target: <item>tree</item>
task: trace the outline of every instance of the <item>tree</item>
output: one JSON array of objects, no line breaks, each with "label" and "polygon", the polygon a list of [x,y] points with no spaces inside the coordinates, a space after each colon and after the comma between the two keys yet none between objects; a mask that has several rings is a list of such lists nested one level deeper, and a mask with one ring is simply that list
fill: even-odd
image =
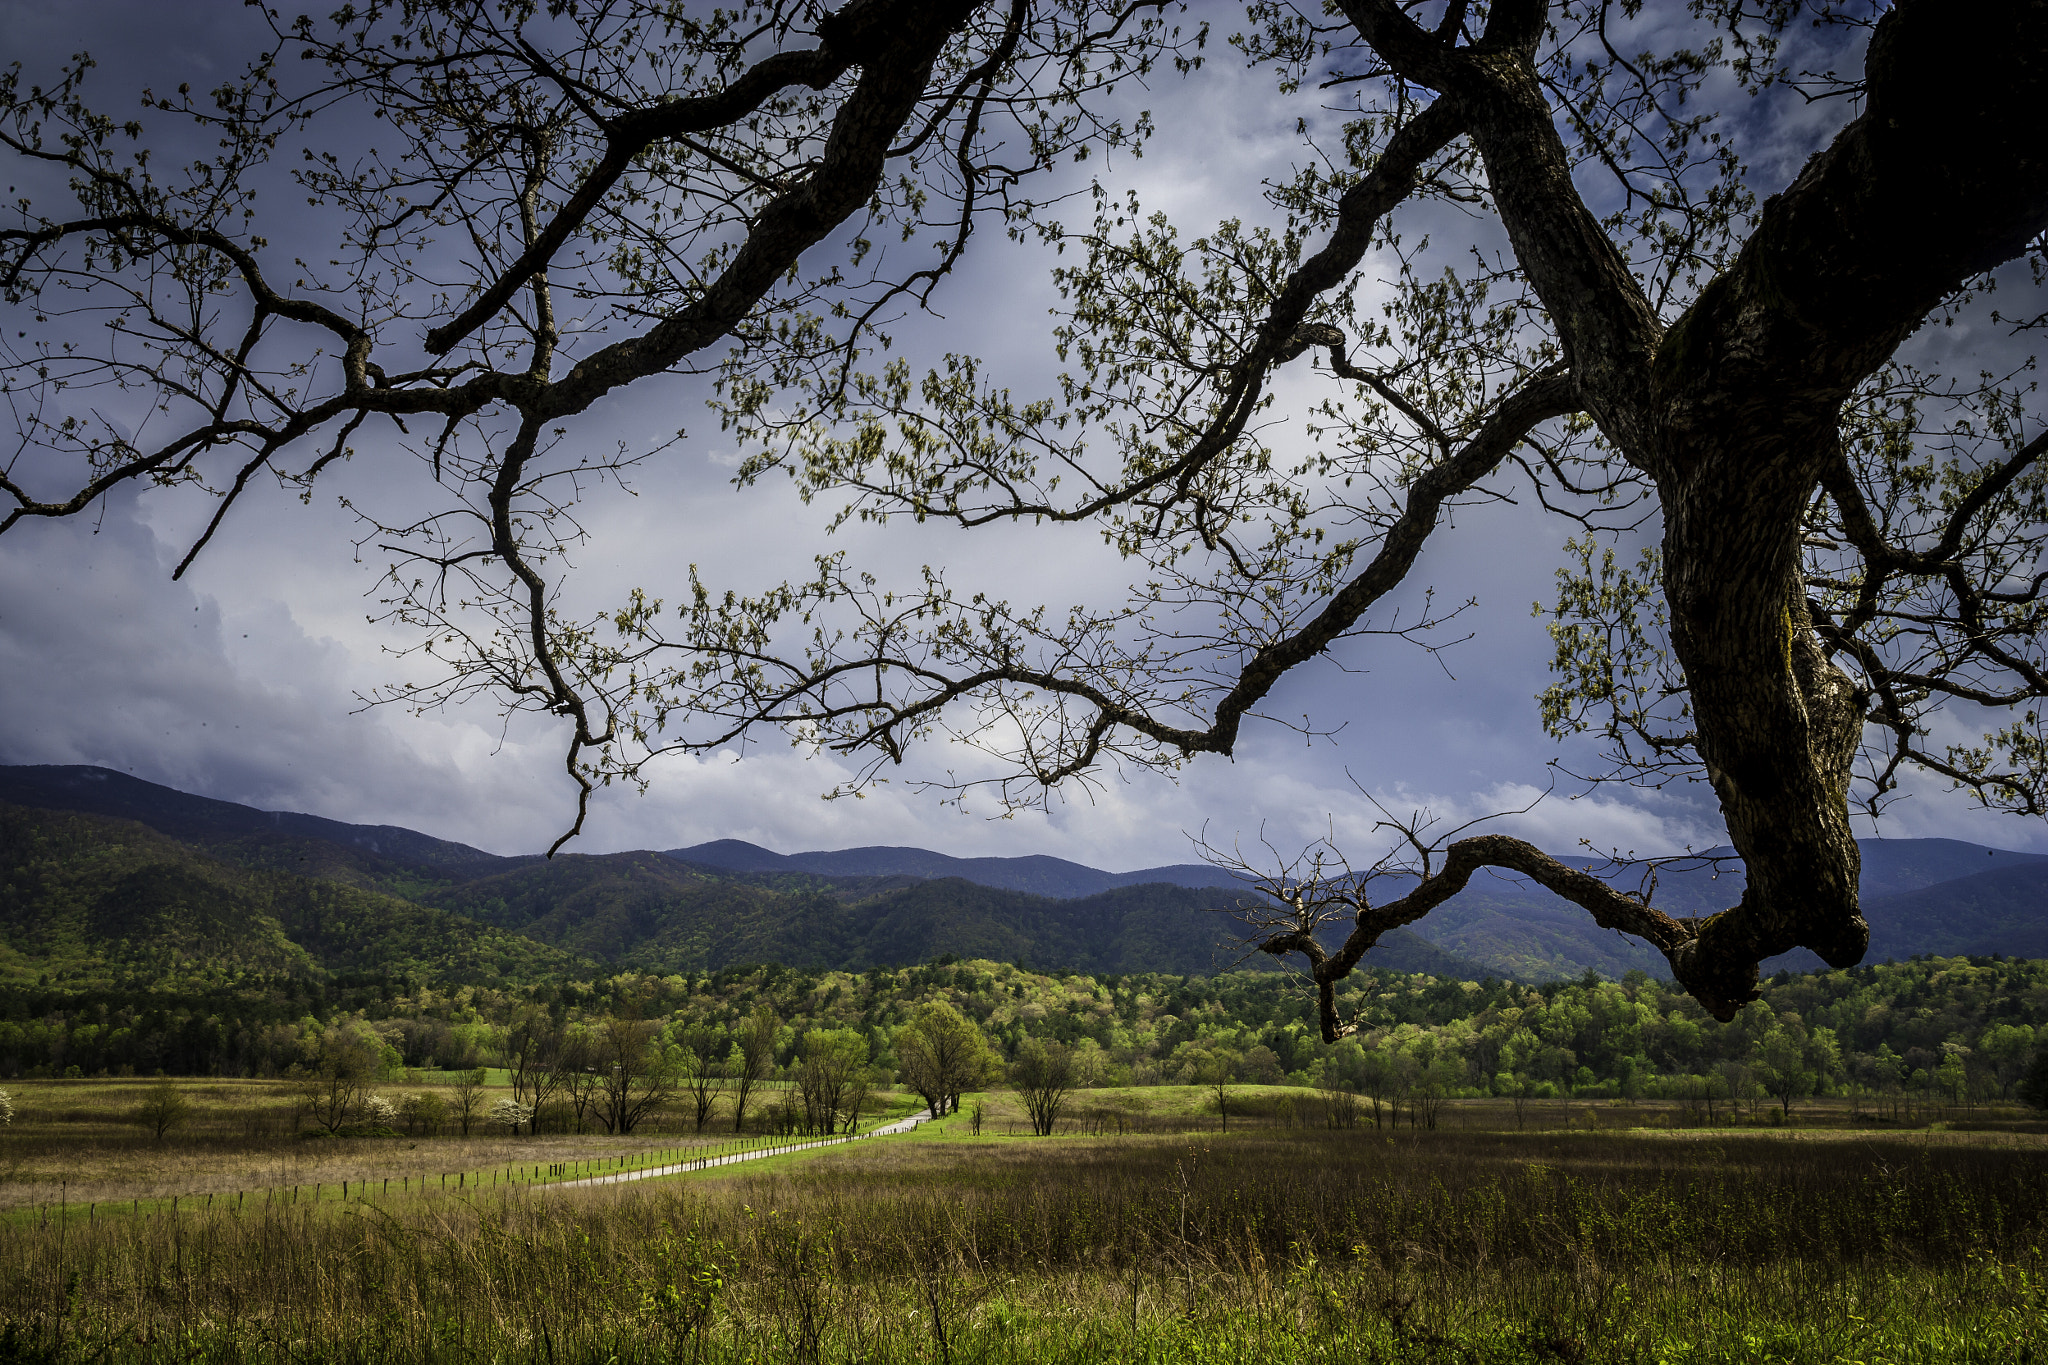
[{"label": "tree", "polygon": [[1818,1081],[1817,1073],[1808,1064],[1803,1030],[1795,1018],[1790,1028],[1774,1029],[1760,1040],[1757,1049],[1756,1076],[1765,1093],[1779,1100],[1782,1115],[1789,1118],[1791,1101],[1812,1094]]},{"label": "tree", "polygon": [[1239,1077],[1248,1083],[1273,1086],[1282,1084],[1286,1078],[1285,1068],[1281,1065],[1278,1055],[1269,1046],[1255,1045],[1243,1053],[1237,1063],[1236,1070]]},{"label": "tree", "polygon": [[462,1136],[469,1137],[472,1124],[481,1120],[487,1091],[487,1071],[481,1067],[457,1073],[449,1083],[451,1094],[447,1110],[459,1127]]},{"label": "tree", "polygon": [[512,1090],[511,1099],[529,1109],[536,1120],[550,1098],[567,1084],[570,1076],[585,1068],[589,1060],[582,1049],[571,1045],[569,1031],[542,1009],[528,1007],[517,1011],[503,1032],[504,1057]]},{"label": "tree", "polygon": [[[882,1079],[873,1067],[864,1066],[857,1069],[847,1083],[839,1110],[842,1117],[842,1131],[848,1134],[857,1134],[861,1117],[867,1110],[877,1083]],[[979,1132],[978,1119],[974,1126],[977,1136]]]},{"label": "tree", "polygon": [[868,1047],[865,1035],[854,1029],[814,1030],[806,1033],[800,1046],[794,1077],[802,1108],[805,1132],[831,1133],[837,1130],[849,1096],[867,1065]]},{"label": "tree", "polygon": [[149,1132],[159,1144],[171,1129],[182,1126],[189,1120],[192,1106],[190,1100],[169,1077],[162,1077],[153,1084],[131,1112],[130,1121]]},{"label": "tree", "polygon": [[1712,1125],[1716,1122],[1716,1102],[1726,1094],[1726,1084],[1722,1077],[1715,1075],[1686,1074],[1678,1078],[1676,1093],[1682,1109],[1690,1122]]},{"label": "tree", "polygon": [[563,1096],[577,1132],[583,1132],[600,1084],[598,1072],[599,1044],[589,1027],[578,1025],[563,1029],[550,1064],[550,1085],[553,1091]]},{"label": "tree", "polygon": [[741,1025],[726,1065],[732,1085],[734,1133],[744,1132],[745,1114],[754,1089],[773,1070],[776,1039],[780,1025],[766,1005],[760,1005]]},{"label": "tree", "polygon": [[522,1125],[531,1125],[535,1114],[534,1106],[508,1096],[498,1098],[490,1105],[485,1117],[488,1122],[508,1128],[513,1136],[517,1135]]},{"label": "tree", "polygon": [[1217,1049],[1202,1056],[1191,1069],[1195,1083],[1209,1090],[1219,1118],[1219,1131],[1227,1131],[1227,1110],[1231,1095],[1234,1055],[1224,1049]]},{"label": "tree", "polygon": [[933,1119],[958,1110],[961,1095],[986,1083],[1001,1061],[993,1055],[979,1026],[946,1002],[934,1000],[923,1004],[897,1032],[894,1039],[901,1081],[924,1100]]},{"label": "tree", "polygon": [[597,1115],[609,1133],[630,1134],[637,1124],[672,1098],[680,1084],[679,1060],[660,1044],[658,1025],[629,1017],[612,1017],[600,1024],[596,1032]]},{"label": "tree", "polygon": [[1344,1130],[1357,1127],[1359,1114],[1358,1095],[1327,1078],[1320,1087],[1320,1093],[1326,1125],[1331,1129]]},{"label": "tree", "polygon": [[1464,1059],[1453,1050],[1425,1035],[1404,1054],[1411,1068],[1411,1116],[1420,1118],[1425,1128],[1434,1131],[1443,1106],[1454,1090],[1468,1080],[1468,1070]]},{"label": "tree", "polygon": [[[536,9],[432,0],[286,23],[210,99],[154,95],[120,121],[86,103],[88,62],[0,86],[0,135],[22,187],[0,238],[15,449],[0,477],[0,534],[36,519],[87,515],[111,489],[216,499],[180,573],[263,478],[305,489],[376,435],[426,462],[438,501],[375,513],[365,542],[392,548],[387,609],[432,672],[387,696],[423,707],[479,693],[561,720],[567,769],[582,795],[668,751],[721,749],[766,726],[884,765],[921,737],[951,731],[1004,760],[998,795],[1020,801],[1115,762],[1166,767],[1233,748],[1285,676],[1364,632],[1435,644],[1441,619],[1381,620],[1429,551],[1457,554],[1451,508],[1513,496],[1554,510],[1571,535],[1551,619],[1560,677],[1538,700],[1552,734],[1600,736],[1610,759],[1590,779],[1708,783],[1747,876],[1736,905],[1688,919],[1505,835],[1436,836],[1420,818],[1391,819],[1413,886],[1375,905],[1359,879],[1270,877],[1254,941],[1307,962],[1326,1041],[1352,1030],[1334,990],[1385,932],[1425,916],[1487,865],[1512,869],[1662,951],[1681,985],[1722,1020],[1757,996],[1757,962],[1800,945],[1840,968],[1864,955],[1851,801],[1875,815],[1913,767],[2017,813],[2048,811],[2040,496],[2048,447],[2023,354],[1901,355],[1930,319],[2023,341],[2048,318],[2037,294],[2048,210],[2048,15],[2034,0],[1899,0],[1871,27],[1848,5],[1342,0],[1325,10],[1259,0],[1234,45],[1299,105],[1308,165],[1268,186],[1269,226],[1237,216],[1190,240],[1103,173],[1088,226],[1061,221],[1053,168],[1141,138],[1147,122],[1114,117],[1121,82],[1200,70],[1209,29],[1140,7],[877,0],[698,17],[647,2]],[[694,582],[576,617],[562,588],[576,496],[670,447],[592,456],[586,414],[613,392],[689,369],[711,371],[744,486],[781,471],[849,517],[976,526],[1093,523],[1136,567],[1128,600],[1052,611],[952,593],[938,571],[892,587],[827,554],[812,579],[747,593]],[[904,310],[935,307],[981,222],[1059,249],[1057,347],[1071,369],[1045,398],[1019,400],[970,356],[878,363]],[[1840,115],[1791,181],[1765,185],[1744,155],[1780,131],[1754,109],[1804,97]],[[273,247],[263,215],[279,183],[323,210],[333,243]],[[189,177],[166,176],[144,154],[169,120],[199,120],[215,150]],[[1309,357],[1297,455],[1267,447],[1283,371]],[[1931,744],[1934,712],[1958,701],[1994,715],[1982,739]],[[1424,242],[1449,207],[1475,223],[1467,240]],[[1611,543],[1650,523],[1658,540],[1632,562]],[[356,155],[372,114],[382,155]]]},{"label": "tree", "polygon": [[1744,1107],[1753,1119],[1767,1095],[1754,1069],[1744,1063],[1733,1061],[1725,1061],[1717,1064],[1716,1071],[1732,1104]]},{"label": "tree", "polygon": [[309,1063],[295,1063],[286,1072],[296,1098],[313,1122],[329,1133],[336,1133],[351,1121],[379,1068],[380,1057],[369,1040],[353,1029],[335,1025],[320,1035]]},{"label": "tree", "polygon": [[448,1107],[445,1100],[437,1094],[414,1092],[408,1094],[400,1105],[399,1116],[409,1135],[432,1135],[447,1118]]},{"label": "tree", "polygon": [[1024,1104],[1034,1135],[1045,1136],[1052,1134],[1065,1101],[1076,1082],[1072,1051],[1062,1043],[1027,1037],[1020,1045],[1008,1069],[1008,1079]]},{"label": "tree", "polygon": [[1870,1058],[1868,1072],[1879,1094],[1889,1101],[1890,1117],[1898,1118],[1899,1098],[1904,1089],[1908,1071],[1905,1061],[1887,1043],[1880,1043],[1878,1050]]},{"label": "tree", "polygon": [[1528,1105],[1533,1096],[1534,1084],[1526,1074],[1518,1072],[1501,1072],[1496,1077],[1496,1090],[1509,1098],[1518,1130],[1525,1126]]},{"label": "tree", "polygon": [[595,1103],[601,1080],[593,1062],[566,1078],[564,1087],[577,1133],[584,1133],[588,1119],[595,1113]]},{"label": "tree", "polygon": [[1973,1050],[1958,1042],[1950,1041],[1941,1045],[1941,1060],[1932,1077],[1933,1086],[1941,1091],[1944,1098],[1951,1104],[1960,1105],[1966,1101],[1969,1081],[1968,1058]]},{"label": "tree", "polygon": [[725,1068],[720,1059],[722,1036],[710,1028],[693,1028],[685,1032],[679,1059],[681,1085],[690,1097],[695,1132],[701,1133],[712,1118]]},{"label": "tree", "polygon": [[2025,1024],[2015,1025],[2007,1023],[1985,1028],[1976,1050],[1992,1064],[1994,1081],[2002,1098],[2012,1098],[2016,1084],[2024,1073],[2034,1049],[2036,1030]]},{"label": "tree", "polygon": [[1381,1128],[1384,1108],[1387,1126],[1397,1126],[1399,1121],[1399,1107],[1403,1089],[1401,1073],[1394,1057],[1376,1047],[1358,1055],[1354,1061],[1352,1075],[1355,1086],[1368,1100],[1376,1129]]}]

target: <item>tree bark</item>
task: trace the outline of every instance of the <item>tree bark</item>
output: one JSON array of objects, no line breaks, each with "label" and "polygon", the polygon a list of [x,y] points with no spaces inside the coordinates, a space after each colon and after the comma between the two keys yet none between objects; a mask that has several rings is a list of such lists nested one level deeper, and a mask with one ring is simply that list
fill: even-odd
[{"label": "tree bark", "polygon": [[1512,839],[1462,839],[1410,894],[1384,907],[1358,903],[1353,934],[1332,954],[1316,941],[1311,920],[1264,937],[1264,951],[1307,955],[1319,989],[1325,1039],[1351,1031],[1335,1010],[1333,988],[1387,929],[1415,920],[1461,889],[1479,865],[1511,866],[1664,951],[1680,983],[1722,1020],[1755,997],[1759,961],[1803,945],[1837,968],[1860,961],[1870,937],[1858,905],[1860,856],[1849,821],[1848,788],[1870,698],[1817,637],[1805,594],[1802,531],[1808,507],[1839,460],[1843,404],[1950,292],[2024,251],[2048,226],[2048,0],[2002,0],[1973,7],[1967,21],[1934,0],[1902,0],[1877,27],[1866,60],[1865,110],[1764,211],[1737,259],[1668,330],[1572,179],[1572,164],[1536,67],[1548,7],[1540,0],[1500,0],[1480,41],[1462,48],[1416,24],[1395,0],[1342,0],[1347,17],[1390,68],[1455,107],[1482,159],[1492,199],[1521,267],[1556,328],[1574,396],[1618,450],[1655,483],[1664,515],[1663,585],[1694,721],[1694,739],[1748,877],[1740,904],[1703,920],[1674,920]]},{"label": "tree bark", "polygon": [[1756,961],[1803,945],[1837,968],[1862,959],[1869,930],[1858,909],[1859,854],[1848,819],[1847,793],[1868,699],[1861,685],[1832,663],[1812,630],[1801,571],[1803,514],[1838,452],[1842,405],[1952,289],[2023,251],[2048,219],[2048,4],[2027,0],[1978,7],[1965,25],[1953,9],[1922,1],[1902,4],[1880,24],[1867,58],[1868,108],[1771,201],[1736,263],[1661,340],[1651,395],[1625,448],[1656,479],[1665,515],[1663,574],[1674,648],[1690,686],[1699,749],[1749,880],[1740,905],[1708,921],[1671,959],[1681,981],[1720,1015],[1753,996]]},{"label": "tree bark", "polygon": [[1438,73],[1467,109],[1502,219],[1521,263],[1556,324],[1579,394],[1608,437],[1656,483],[1665,517],[1663,568],[1674,650],[1689,684],[1698,747],[1749,880],[1741,903],[1665,949],[1679,980],[1720,1018],[1753,997],[1759,960],[1804,945],[1838,968],[1861,960],[1869,931],[1858,910],[1859,855],[1848,819],[1847,791],[1868,697],[1858,683],[1833,664],[1811,628],[1802,574],[1801,520],[1838,448],[1842,404],[1951,290],[2022,251],[2048,224],[2048,6],[2036,0],[1980,5],[1965,25],[1950,6],[1905,0],[1877,27],[1867,61],[1867,108],[1765,210],[1735,264],[1664,334],[1622,259],[1569,182],[1569,163],[1537,78],[1531,27]]}]

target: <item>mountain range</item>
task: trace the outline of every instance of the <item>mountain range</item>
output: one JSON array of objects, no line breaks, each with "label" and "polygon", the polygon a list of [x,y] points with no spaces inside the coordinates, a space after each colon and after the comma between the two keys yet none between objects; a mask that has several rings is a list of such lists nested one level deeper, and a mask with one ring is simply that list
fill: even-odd
[{"label": "mountain range", "polygon": [[[1055,859],[1017,861],[1068,869],[1062,890],[1084,875],[1107,890],[1057,898],[954,878],[888,871],[841,874],[783,865],[750,871],[695,862],[658,852],[508,858],[397,827],[352,825],[210,800],[99,768],[0,766],[0,980],[133,984],[167,963],[194,979],[244,972],[363,973],[381,954],[396,973],[492,983],[619,969],[666,973],[764,962],[857,969],[955,956],[1102,973],[1154,970],[1203,975],[1235,964],[1225,890],[1116,877]],[[1374,954],[1377,965],[1450,976],[1484,976],[1484,969],[1404,932]],[[347,938],[297,907],[335,901],[346,903]],[[147,916],[120,909],[150,883],[162,884]],[[940,855],[905,849],[923,873],[943,869]],[[1021,876],[1043,885],[1047,869],[1028,865]],[[885,865],[874,850],[860,850],[865,868]]]},{"label": "mountain range", "polygon": [[[1242,962],[1225,911],[1246,895],[1237,877],[1204,863],[1114,873],[1047,856],[961,859],[917,848],[874,847],[786,855],[733,839],[658,852],[506,857],[395,826],[363,826],[198,797],[102,768],[0,766],[0,980],[136,981],[155,973],[378,973],[498,983],[618,969],[669,973],[763,962],[856,969],[958,956],[1081,971],[1207,973]],[[2048,858],[1948,840],[1865,840],[1863,889],[1874,960],[1925,953],[2048,956]],[[1485,874],[1416,927],[1387,935],[1367,964],[1472,979],[1493,975],[1529,980],[1667,969],[1655,950],[1594,926],[1584,913],[1512,874]],[[1707,913],[1740,898],[1740,865],[1713,852],[1656,869],[1655,903],[1674,914]],[[1634,890],[1645,870],[1570,859]],[[1802,950],[1765,966],[1799,971],[1820,965]],[[1374,888],[1375,900],[1401,895],[1404,883],[1393,877]]]}]

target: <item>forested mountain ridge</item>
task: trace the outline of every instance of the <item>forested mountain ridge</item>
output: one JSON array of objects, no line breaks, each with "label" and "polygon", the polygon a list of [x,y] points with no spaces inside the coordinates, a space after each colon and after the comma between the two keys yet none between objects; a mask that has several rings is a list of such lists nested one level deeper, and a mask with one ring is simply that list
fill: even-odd
[{"label": "forested mountain ridge", "polygon": [[[1226,910],[1237,898],[1228,892],[1143,882],[1072,900],[982,886],[957,878],[928,880],[906,875],[830,875],[793,867],[744,872],[694,865],[654,852],[505,859],[415,833],[286,817],[193,797],[101,769],[0,769],[0,794],[24,791],[54,802],[138,812],[192,852],[239,868],[410,900],[418,913],[449,912],[560,953],[562,962],[666,973],[772,961],[803,967],[854,968],[912,963],[943,955],[1001,957],[1051,969],[1209,973],[1237,963]],[[1488,970],[1402,930],[1387,936],[1372,961],[1396,969],[1478,977]],[[394,976],[415,957],[394,953]],[[346,840],[331,842],[320,832],[330,825]]]},{"label": "forested mountain ridge", "polygon": [[433,907],[336,882],[232,864],[129,820],[0,805],[0,982],[14,985],[43,981],[150,988],[173,993],[207,988],[247,976],[367,974],[387,978],[487,983],[555,978],[590,969],[568,952]]},{"label": "forested mountain ridge", "polygon": [[[650,852],[499,861],[495,872],[397,897],[378,889],[404,879],[405,868],[359,848],[323,847],[315,837],[234,834],[195,845],[116,817],[0,806],[0,866],[8,870],[0,905],[0,980],[135,983],[159,977],[167,990],[190,990],[247,975],[365,973],[396,979],[530,984],[624,970],[669,973],[768,962],[813,968],[864,968],[920,962],[936,956],[1000,956],[1052,969],[1208,973],[1232,966],[1231,924],[1216,893],[1154,884],[1061,901],[949,880],[826,878],[806,873],[725,874]],[[1374,954],[1376,964],[1453,975],[1484,975],[1484,968],[1400,933]],[[300,873],[303,868],[342,869],[341,879]]]},{"label": "forested mountain ridge", "polygon": [[[1475,983],[1470,962],[1446,973],[1395,970],[1369,959],[1338,1002],[1362,1021],[1359,1038],[1322,1045],[1297,982],[1271,971],[1210,973],[1229,959],[1210,948],[1228,933],[1206,892],[1151,883],[1067,901],[946,880],[831,878],[804,872],[721,874],[654,853],[570,857],[512,867],[431,893],[432,906],[262,867],[240,867],[129,820],[0,806],[0,1075],[145,1071],[274,1074],[313,1053],[330,1027],[370,1028],[392,1065],[477,1064],[495,1055],[508,1020],[537,1006],[573,1024],[623,1009],[681,1028],[728,1029],[763,1003],[782,1018],[781,1063],[810,1027],[860,1029],[879,1065],[890,1065],[892,1030],[920,1000],[944,999],[978,1021],[1007,1055],[1029,1036],[1080,1046],[1101,1080],[1178,1081],[1226,1067],[1241,1081],[1442,1086],[1447,1093],[1749,1095],[1846,1087],[1939,1101],[2004,1093],[2048,1026],[2048,962],[1958,955],[1767,980],[1762,1001],[1720,1026],[1689,998],[1635,971],[1619,982]],[[2023,933],[2038,861],[2013,861],[1960,881],[1982,890],[1974,920],[1947,906],[1949,933]],[[947,954],[984,947],[1009,959],[893,966],[892,953]],[[1100,963],[1089,970],[1032,971],[1014,960],[1035,954]],[[718,955],[805,957],[795,964],[709,967]],[[1180,959],[1188,971],[1118,970],[1117,963]],[[1873,916],[1925,890],[1872,901]]]},{"label": "forested mountain ridge", "polygon": [[143,975],[159,975],[198,984],[244,973],[315,975],[320,969],[303,947],[291,940],[250,876],[131,822],[0,806],[0,948],[6,955],[0,974],[17,982],[45,975],[103,983]]},{"label": "forested mountain ridge", "polygon": [[109,769],[85,766],[0,766],[0,803],[33,808],[71,811],[135,821],[171,838],[210,852],[225,862],[323,879],[402,896],[539,860],[533,856],[503,857],[397,826],[356,825],[293,812],[268,811],[182,792]]},{"label": "forested mountain ridge", "polygon": [[[0,800],[133,818],[228,865],[381,893],[461,915],[613,969],[670,972],[775,960],[792,966],[865,968],[953,955],[1009,960],[1066,970],[1212,972],[1235,963],[1228,922],[1211,912],[1237,900],[1237,879],[1217,868],[1184,864],[1116,874],[1047,856],[962,859],[913,848],[866,848],[782,855],[733,839],[655,853],[504,857],[395,826],[360,826],[195,797],[102,768],[0,766]],[[2048,954],[2048,857],[1990,849],[1953,840],[1863,840],[1865,913],[1873,928],[1872,960],[1924,954]],[[1371,961],[1392,968],[1476,979],[1489,975],[1532,981],[1641,970],[1664,978],[1667,964],[1645,944],[1599,928],[1582,912],[1512,874],[1488,871],[1416,927],[1386,935]],[[1671,914],[1709,913],[1741,898],[1740,864],[1715,861],[1711,851],[1696,861],[1658,867],[1655,902]],[[1631,890],[1643,871],[1569,857]],[[1818,960],[1796,952],[1767,965],[1812,971]],[[1401,894],[1402,880],[1389,877],[1374,890],[1376,902]]]},{"label": "forested mountain ridge", "polygon": [[913,876],[923,879],[959,878],[980,885],[1062,899],[1082,898],[1121,887],[1155,883],[1224,890],[1241,889],[1245,880],[1231,872],[1205,864],[1174,864],[1115,874],[1047,855],[959,858],[913,847],[876,846],[783,855],[740,840],[726,839],[667,851],[667,857],[730,871],[808,873],[833,877]]},{"label": "forested mountain ridge", "polygon": [[[661,854],[641,852],[604,855],[561,855],[548,864],[521,867],[425,894],[422,901],[621,969],[665,974],[773,962],[795,967],[852,970],[912,964],[945,955],[1020,962],[1043,968],[1100,972],[1157,971],[1203,975],[1228,968],[1242,955],[1233,943],[1234,922],[1226,913],[1229,896],[1153,882],[1069,900],[980,886],[958,878],[844,877],[781,873],[731,875],[687,865]],[[1390,935],[1372,957],[1376,965],[1455,976],[1484,976],[1485,968],[1405,932]]]}]

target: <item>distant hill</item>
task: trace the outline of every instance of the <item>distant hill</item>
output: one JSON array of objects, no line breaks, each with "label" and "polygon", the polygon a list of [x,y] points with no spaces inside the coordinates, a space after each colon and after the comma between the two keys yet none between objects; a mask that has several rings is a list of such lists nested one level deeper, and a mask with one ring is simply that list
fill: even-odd
[{"label": "distant hill", "polygon": [[2048,860],[2037,860],[1995,869],[1866,902],[1864,908],[1875,938],[1886,942],[1889,956],[1982,954],[1989,948],[2016,957],[2048,957]]},{"label": "distant hill", "polygon": [[[1873,926],[1872,960],[1901,959],[1920,952],[2019,953],[2029,934],[2048,932],[2048,858],[1943,839],[1861,840],[1865,904]],[[1467,889],[1411,928],[1415,937],[1466,963],[1465,971],[1539,980],[1575,977],[1590,969],[1613,979],[1634,968],[1668,980],[1670,971],[1661,954],[1642,942],[1600,928],[1583,912],[1514,873],[1486,870]],[[1237,878],[1208,865],[1176,865],[1118,874],[1048,857],[958,859],[920,849],[876,847],[783,855],[735,839],[669,851],[669,856],[705,866],[784,874],[953,876],[993,887],[1077,897],[1149,881],[1196,888],[1238,889]],[[1739,902],[1746,880],[1730,848],[1721,848],[1656,869],[1655,904],[1679,916],[1712,913]],[[1644,889],[1647,870],[1576,855],[1562,858],[1628,890]],[[1804,950],[1766,962],[1765,970],[1811,970],[1823,964]],[[1375,899],[1397,898],[1411,882],[1393,876],[1378,881]],[[1980,895],[1994,898],[1999,911],[1961,912]],[[1989,864],[2012,873],[1977,887]]]},{"label": "distant hill", "polygon": [[170,837],[206,849],[237,865],[266,868],[402,895],[535,861],[533,856],[506,858],[400,827],[355,825],[294,812],[271,812],[185,793],[108,769],[83,766],[0,766],[0,802],[27,807],[74,811],[136,821]]},{"label": "distant hill", "polygon": [[[433,970],[457,979],[517,978],[622,968],[665,973],[757,962],[840,968],[914,964],[940,956],[997,957],[1055,970],[1205,974],[1234,965],[1227,918],[1211,912],[1234,899],[1215,891],[1142,882],[1064,899],[897,871],[831,875],[795,859],[757,871],[732,871],[651,852],[504,858],[395,827],[366,827],[208,800],[97,768],[0,768],[0,790],[78,813],[66,828],[85,832],[64,876],[89,880],[94,905],[131,907],[127,921],[57,914],[54,885],[24,890],[15,903],[15,932],[0,943],[0,978],[138,972],[142,961],[178,963],[180,972]],[[1479,978],[1486,969],[1403,931],[1373,952],[1373,966]],[[1037,862],[1114,882],[1131,880],[1058,860],[955,860],[927,853],[927,870],[958,863]],[[134,854],[118,884],[106,884],[92,868],[112,845]],[[18,852],[28,846],[44,812],[22,810],[7,840]],[[27,932],[40,918],[53,928],[38,938]],[[171,908],[151,918],[154,900]]]},{"label": "distant hill", "polygon": [[869,847],[783,855],[740,840],[721,840],[668,851],[668,856],[699,865],[746,872],[805,872],[830,876],[913,876],[926,879],[957,878],[980,885],[1056,898],[1081,898],[1122,887],[1161,882],[1190,888],[1239,889],[1243,884],[1239,877],[1207,864],[1169,865],[1116,874],[1050,856],[958,858],[921,849],[901,847]]},{"label": "distant hill", "polygon": [[[945,955],[1022,963],[1040,969],[1112,974],[1149,971],[1206,974],[1235,965],[1242,952],[1229,942],[1235,924],[1223,913],[1236,897],[1155,882],[1115,888],[1087,897],[1056,898],[976,884],[962,878],[832,877],[814,873],[725,874],[661,854],[561,856],[548,865],[520,868],[429,895],[432,904],[624,967],[664,973],[766,961],[854,970],[912,964]],[[1404,930],[1389,935],[1368,961],[1375,966],[1478,979],[1487,971]],[[1262,957],[1246,965],[1271,967]]]},{"label": "distant hill", "polygon": [[232,865],[133,821],[0,805],[0,981],[31,983],[42,979],[97,986],[209,986],[241,976],[378,974],[454,983],[520,982],[572,973],[583,965],[567,952],[436,908],[330,881]]},{"label": "distant hill", "polygon": [[[1199,863],[1115,873],[1052,857],[958,858],[917,848],[875,847],[782,854],[734,839],[657,852],[507,858],[398,827],[357,825],[196,797],[101,768],[0,766],[0,801],[135,820],[237,869],[284,875],[450,911],[574,958],[624,968],[666,972],[760,961],[839,967],[914,963],[947,953],[1098,973],[1215,971],[1234,962],[1225,919],[1210,912],[1233,904],[1243,885],[1228,872]],[[1873,928],[1872,961],[1931,953],[2048,955],[2048,858],[1948,840],[1863,840],[1864,906]],[[1376,965],[1477,979],[1492,974],[1532,981],[1641,970],[1669,976],[1660,953],[1599,927],[1585,914],[1514,874],[1489,871],[1411,930],[1389,935],[1370,960]],[[1738,862],[1713,862],[1725,849],[1657,869],[1654,903],[1676,915],[1711,913],[1738,902],[1745,884]],[[1646,870],[1566,857],[1630,891],[1645,886]],[[1819,960],[1803,950],[1765,963],[1765,970],[1816,968]],[[1402,880],[1388,877],[1375,888],[1375,900],[1401,895]]]}]

